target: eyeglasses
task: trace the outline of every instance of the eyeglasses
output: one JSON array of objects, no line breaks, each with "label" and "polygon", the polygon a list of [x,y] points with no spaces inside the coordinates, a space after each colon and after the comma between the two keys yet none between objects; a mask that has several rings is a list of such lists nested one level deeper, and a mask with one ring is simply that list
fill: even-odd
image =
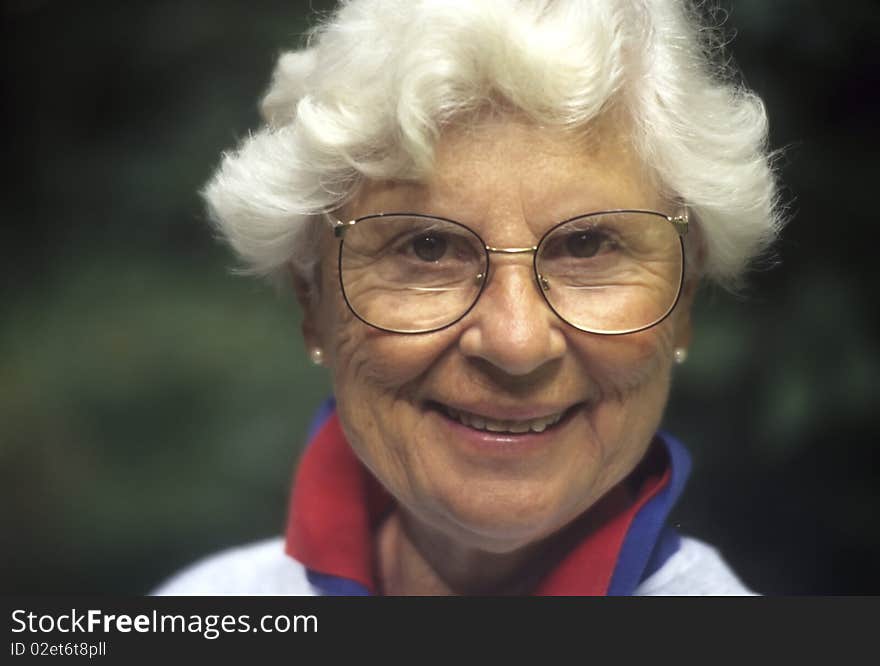
[{"label": "eyeglasses", "polygon": [[457,323],[475,306],[490,277],[490,254],[532,254],[536,283],[547,304],[563,321],[581,331],[606,335],[620,335],[642,331],[659,323],[673,311],[681,293],[685,269],[684,235],[688,232],[687,211],[674,217],[648,210],[615,210],[586,214],[560,222],[548,230],[534,247],[501,248],[487,245],[471,228],[451,219],[416,213],[380,213],[332,223],[339,245],[339,275],[343,297],[353,314],[368,325],[387,332],[415,334],[438,331]]}]

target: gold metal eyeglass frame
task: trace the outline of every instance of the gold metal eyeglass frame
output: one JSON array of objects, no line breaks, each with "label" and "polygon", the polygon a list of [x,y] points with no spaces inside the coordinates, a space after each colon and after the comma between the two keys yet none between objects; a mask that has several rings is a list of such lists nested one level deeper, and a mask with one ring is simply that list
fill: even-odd
[{"label": "gold metal eyeglass frame", "polygon": [[[680,215],[670,216],[656,211],[637,209],[619,209],[600,211],[579,215],[562,221],[549,228],[534,246],[526,247],[501,248],[487,245],[473,229],[458,221],[435,215],[406,212],[376,213],[345,221],[326,216],[326,220],[332,228],[335,237],[339,239],[338,268],[340,287],[343,297],[350,311],[362,322],[376,329],[392,333],[416,335],[441,331],[459,322],[475,307],[488,281],[491,254],[533,254],[533,271],[542,295],[549,308],[565,323],[580,331],[605,336],[623,335],[644,331],[662,322],[675,308],[680,298],[686,272],[686,255],[684,247],[684,238],[689,230],[689,217],[687,207],[682,207]],[[611,332],[591,330],[574,324],[557,311],[545,293],[551,288],[548,282],[539,272],[537,265],[538,251],[546,238],[558,228],[573,221],[600,215],[626,213],[649,214],[663,219],[672,225],[678,236],[681,253],[681,272],[675,298],[664,314],[649,324],[632,329]],[[480,282],[480,288],[469,307],[459,316],[452,321],[442,326],[429,329],[412,331],[391,329],[379,326],[363,318],[352,305],[346,293],[343,277],[343,248],[346,231],[355,225],[366,220],[394,216],[404,216],[441,221],[454,224],[465,229],[478,239],[486,254],[485,271],[474,277]]]}]

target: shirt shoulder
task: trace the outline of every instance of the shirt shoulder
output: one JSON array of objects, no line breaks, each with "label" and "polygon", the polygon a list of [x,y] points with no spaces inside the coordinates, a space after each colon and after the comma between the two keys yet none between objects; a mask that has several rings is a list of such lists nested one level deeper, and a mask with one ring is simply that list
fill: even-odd
[{"label": "shirt shoulder", "polygon": [[665,562],[663,566],[639,585],[635,591],[635,595],[644,596],[752,596],[757,594],[745,586],[732,570],[715,548],[695,538],[682,536],[679,549]]},{"label": "shirt shoulder", "polygon": [[311,596],[317,594],[306,577],[305,567],[284,552],[284,541],[280,536],[269,539],[228,549],[206,557],[181,570],[159,586],[150,594],[158,596],[243,596]]}]

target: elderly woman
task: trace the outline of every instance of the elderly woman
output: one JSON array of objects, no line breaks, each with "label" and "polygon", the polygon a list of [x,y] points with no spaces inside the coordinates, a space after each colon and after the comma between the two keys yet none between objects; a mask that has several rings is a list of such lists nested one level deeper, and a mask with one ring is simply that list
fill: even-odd
[{"label": "elderly woman", "polygon": [[768,247],[780,225],[767,149],[763,103],[712,62],[717,56],[696,11],[679,0],[351,0],[315,30],[307,49],[282,56],[262,107],[267,125],[226,158],[204,193],[221,232],[253,273],[292,283],[303,311],[303,334],[313,362],[330,371],[335,395],[317,417],[296,475],[286,537],[222,552],[178,574],[159,590],[168,594],[749,594],[713,548],[663,525],[688,476],[688,455],[674,437],[658,432],[676,363],[684,363],[691,337],[690,312],[695,289],[703,278],[734,286],[751,260]]}]

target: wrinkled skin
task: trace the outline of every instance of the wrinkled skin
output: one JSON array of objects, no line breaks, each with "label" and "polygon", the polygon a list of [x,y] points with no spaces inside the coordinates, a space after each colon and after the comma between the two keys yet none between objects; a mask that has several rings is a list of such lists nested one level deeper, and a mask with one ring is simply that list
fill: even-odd
[{"label": "wrinkled skin", "polygon": [[[464,319],[443,331],[416,335],[391,334],[370,327],[352,316],[340,294],[336,263],[337,243],[328,232],[323,244],[319,296],[309,301],[301,284],[299,291],[305,314],[303,329],[308,347],[320,347],[332,376],[341,424],[356,454],[398,501],[400,508],[376,535],[381,574],[385,592],[516,591],[515,581],[540,564],[540,552],[569,524],[630,473],[646,452],[667,403],[674,348],[689,345],[691,284],[668,319],[643,332],[619,336],[599,336],[578,331],[560,320],[547,306],[536,285],[529,255],[493,255],[490,279],[476,306]],[[342,220],[377,212],[405,211],[437,214],[467,223],[491,246],[531,247],[552,224],[582,213],[619,208],[640,208],[675,214],[675,206],[664,199],[620,134],[607,127],[588,141],[509,119],[488,121],[475,129],[449,131],[437,142],[434,174],[424,185],[367,181],[339,215]],[[462,445],[448,421],[431,406],[434,402],[479,412],[496,408],[547,413],[576,406],[574,415],[563,426],[544,434],[549,442],[529,450],[497,455]]]}]

